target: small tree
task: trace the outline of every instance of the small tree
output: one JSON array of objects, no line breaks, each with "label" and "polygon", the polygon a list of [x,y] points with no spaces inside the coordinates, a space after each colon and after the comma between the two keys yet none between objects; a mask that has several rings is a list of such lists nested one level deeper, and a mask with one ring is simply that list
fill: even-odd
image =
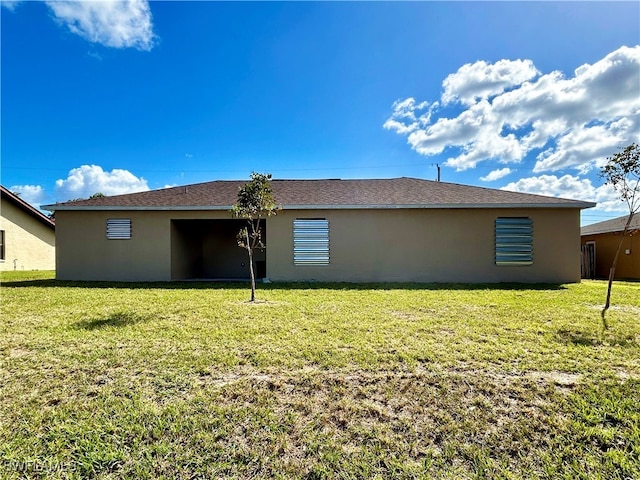
[{"label": "small tree", "polygon": [[633,143],[607,159],[607,164],[602,167],[600,176],[605,179],[605,184],[611,185],[614,190],[618,193],[622,201],[626,202],[629,212],[609,273],[608,286],[605,305],[601,313],[604,328],[608,329],[608,325],[605,316],[610,304],[611,291],[616,267],[625,236],[629,233],[633,218],[640,210],[640,145]]},{"label": "small tree", "polygon": [[270,182],[272,175],[252,172],[250,181],[239,189],[237,201],[231,210],[234,217],[247,220],[247,226],[241,228],[237,235],[237,245],[248,251],[251,288],[251,302],[255,301],[254,250],[259,249],[263,250],[265,246],[262,229],[261,220],[265,218],[276,214],[277,209]]}]

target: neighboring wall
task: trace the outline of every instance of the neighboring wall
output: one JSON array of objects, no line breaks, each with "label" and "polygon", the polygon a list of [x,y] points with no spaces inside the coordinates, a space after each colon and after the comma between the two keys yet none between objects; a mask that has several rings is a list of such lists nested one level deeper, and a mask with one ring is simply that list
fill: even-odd
[{"label": "neighboring wall", "polygon": [[[375,281],[458,282],[580,282],[580,239],[579,209],[372,209],[368,210],[279,211],[278,215],[267,220],[267,276],[275,281],[336,281],[359,282]],[[189,243],[171,220],[232,219],[227,211],[201,212],[160,211],[156,212],[56,211],[58,243],[57,254],[59,279],[80,280],[94,280],[161,281],[182,278],[189,267],[184,262],[184,250],[190,248]],[[494,264],[494,221],[498,216],[528,216],[533,220],[534,262],[531,266],[499,267]],[[330,265],[322,267],[312,266],[293,266],[293,220],[297,218],[325,218],[329,220],[330,251]],[[131,240],[107,240],[105,236],[106,218],[132,218],[132,234]]]},{"label": "neighboring wall", "polygon": [[[621,232],[615,233],[606,233],[591,235],[586,235],[582,237],[582,244],[589,242],[595,242],[595,272],[596,278],[608,278],[609,274],[621,236]],[[640,279],[640,232],[635,232],[634,236],[628,235],[624,239],[619,259],[616,268],[615,279]]]},{"label": "neighboring wall", "polygon": [[0,260],[0,270],[55,270],[55,231],[51,228],[8,201],[2,201],[0,208],[0,230],[5,230],[4,247],[4,261]]}]

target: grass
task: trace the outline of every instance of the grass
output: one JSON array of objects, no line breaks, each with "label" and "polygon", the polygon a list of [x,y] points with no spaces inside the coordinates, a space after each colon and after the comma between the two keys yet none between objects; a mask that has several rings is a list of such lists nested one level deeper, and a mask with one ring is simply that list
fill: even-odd
[{"label": "grass", "polygon": [[0,478],[478,478],[640,479],[640,283],[615,282],[609,317],[611,328],[603,333],[599,314],[606,290],[605,282],[589,281],[574,285],[411,285],[275,284],[259,286],[257,304],[247,304],[248,286],[241,284],[188,283],[176,284],[58,283],[51,272],[2,273],[0,327]]}]

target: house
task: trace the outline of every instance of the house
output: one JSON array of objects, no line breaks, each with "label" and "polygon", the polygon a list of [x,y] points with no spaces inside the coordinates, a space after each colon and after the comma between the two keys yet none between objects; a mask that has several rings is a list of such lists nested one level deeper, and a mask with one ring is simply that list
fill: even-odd
[{"label": "house", "polygon": [[[583,278],[608,278],[609,274],[628,216],[629,215],[589,225],[581,228],[581,240],[583,255]],[[640,214],[635,214],[629,227],[632,231],[627,233],[623,241],[619,258],[617,264],[615,274],[615,279],[640,279]]]},{"label": "house", "polygon": [[[281,211],[265,220],[266,250],[256,258],[257,276],[279,281],[414,282],[580,282],[580,209],[592,207],[593,203],[411,178],[357,180],[273,180],[271,184]],[[230,210],[244,181],[214,181],[152,191],[62,203],[44,207],[55,211],[57,235],[57,278],[67,280],[157,281],[195,279],[248,279],[247,252],[237,246],[236,235],[244,220],[233,219]]]},{"label": "house", "polygon": [[0,270],[55,270],[55,225],[53,221],[38,210],[4,187],[0,185]]}]

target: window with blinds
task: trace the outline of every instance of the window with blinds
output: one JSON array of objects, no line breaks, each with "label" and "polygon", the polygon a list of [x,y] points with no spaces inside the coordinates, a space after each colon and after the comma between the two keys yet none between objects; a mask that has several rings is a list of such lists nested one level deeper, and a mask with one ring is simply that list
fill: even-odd
[{"label": "window with blinds", "polygon": [[329,241],[329,222],[325,219],[296,219],[293,223],[293,236],[294,250],[293,255],[294,261],[294,265],[301,266],[305,265],[322,266],[329,265],[330,258]]},{"label": "window with blinds", "polygon": [[131,219],[107,219],[106,224],[106,235],[107,239],[131,239],[132,233]]},{"label": "window with blinds", "polygon": [[495,221],[495,264],[498,266],[525,266],[533,264],[533,223],[531,219],[527,217],[498,217]]}]

